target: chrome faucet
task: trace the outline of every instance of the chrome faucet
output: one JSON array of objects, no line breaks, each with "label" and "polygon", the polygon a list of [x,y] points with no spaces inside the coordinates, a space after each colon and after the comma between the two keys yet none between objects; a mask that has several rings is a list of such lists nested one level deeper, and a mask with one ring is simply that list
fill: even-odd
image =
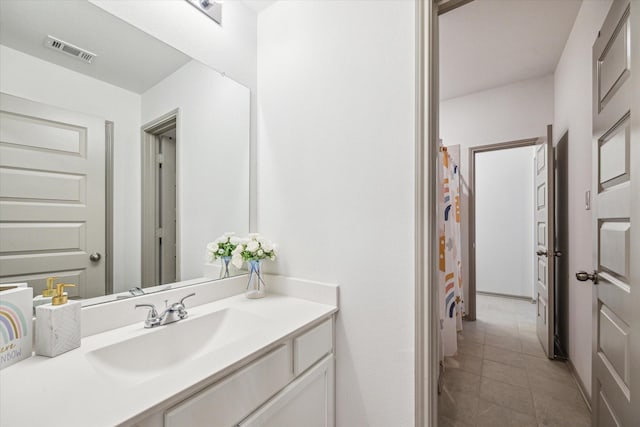
[{"label": "chrome faucet", "polygon": [[174,303],[169,306],[159,315],[155,305],[151,304],[139,304],[135,305],[135,309],[142,307],[150,308],[144,324],[146,328],[151,328],[168,324],[184,319],[188,316],[184,303],[185,300],[190,297],[195,296],[194,292],[182,298],[179,302]]}]

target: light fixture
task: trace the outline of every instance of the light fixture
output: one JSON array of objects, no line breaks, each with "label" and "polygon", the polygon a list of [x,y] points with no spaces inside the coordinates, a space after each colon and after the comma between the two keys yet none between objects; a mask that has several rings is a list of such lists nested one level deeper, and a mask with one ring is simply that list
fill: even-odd
[{"label": "light fixture", "polygon": [[221,25],[222,17],[222,1],[206,0],[185,0],[190,4],[213,20],[217,23]]}]

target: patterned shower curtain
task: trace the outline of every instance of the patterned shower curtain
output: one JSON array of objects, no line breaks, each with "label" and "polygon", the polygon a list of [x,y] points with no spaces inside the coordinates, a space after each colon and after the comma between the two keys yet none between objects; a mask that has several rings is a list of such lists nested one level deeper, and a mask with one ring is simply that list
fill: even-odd
[{"label": "patterned shower curtain", "polygon": [[462,330],[462,317],[464,313],[464,303],[461,272],[462,267],[461,252],[460,221],[460,177],[458,165],[455,164],[447,152],[446,147],[442,147],[439,154],[438,164],[439,180],[438,226],[439,230],[439,269],[440,318],[443,356],[454,356],[457,352],[457,331]]}]

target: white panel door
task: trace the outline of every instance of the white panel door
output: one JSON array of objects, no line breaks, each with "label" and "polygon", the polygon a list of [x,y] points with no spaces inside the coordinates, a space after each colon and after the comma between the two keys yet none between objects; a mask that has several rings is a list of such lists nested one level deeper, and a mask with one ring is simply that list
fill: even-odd
[{"label": "white panel door", "polygon": [[554,269],[555,265],[554,246],[554,187],[554,163],[552,141],[552,127],[550,124],[547,128],[547,138],[541,138],[536,147],[535,164],[535,186],[534,193],[535,201],[534,205],[535,211],[535,246],[536,260],[534,268],[535,297],[537,306],[537,334],[546,354],[550,358],[554,358]]},{"label": "white panel door", "polygon": [[639,45],[631,47],[631,40],[638,41],[639,11],[640,3],[636,1],[615,0],[593,47],[593,196],[593,271],[577,273],[578,280],[593,281],[592,426],[640,426],[640,336],[640,232],[640,152],[639,121],[637,115],[640,89],[637,70],[633,80],[631,74],[631,60],[637,69]]},{"label": "white panel door", "polygon": [[[104,250],[105,246],[105,120],[65,110],[0,93],[0,282],[28,282],[36,295],[44,288],[46,277],[55,276],[61,282],[79,284],[77,288],[68,288],[70,296],[91,297],[105,294]],[[100,254],[100,259],[92,261],[89,254]]]}]

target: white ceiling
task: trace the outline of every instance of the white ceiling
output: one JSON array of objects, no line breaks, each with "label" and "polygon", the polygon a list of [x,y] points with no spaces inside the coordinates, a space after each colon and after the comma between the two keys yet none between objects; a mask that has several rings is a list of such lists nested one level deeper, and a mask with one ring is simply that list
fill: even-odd
[{"label": "white ceiling", "polygon": [[466,5],[440,16],[440,100],[447,99],[553,73],[566,43],[581,4],[581,0],[475,0]]},{"label": "white ceiling", "polygon": [[[86,1],[40,1],[0,0],[0,43],[4,45],[42,59],[137,93],[142,93],[191,60],[188,56],[130,25]],[[63,53],[44,47],[44,40],[48,34],[98,55],[91,64],[87,64]]]},{"label": "white ceiling", "polygon": [[[441,99],[447,99],[515,82],[546,75],[553,72],[561,54],[582,0],[475,0],[440,17],[440,83]],[[40,1],[0,0],[0,43],[29,54],[138,93],[144,92],[190,60],[186,55],[111,15],[88,2],[68,1]],[[97,54],[93,64],[89,65],[43,46],[43,40],[48,34]],[[277,0],[240,0],[258,13],[273,4]]]}]

